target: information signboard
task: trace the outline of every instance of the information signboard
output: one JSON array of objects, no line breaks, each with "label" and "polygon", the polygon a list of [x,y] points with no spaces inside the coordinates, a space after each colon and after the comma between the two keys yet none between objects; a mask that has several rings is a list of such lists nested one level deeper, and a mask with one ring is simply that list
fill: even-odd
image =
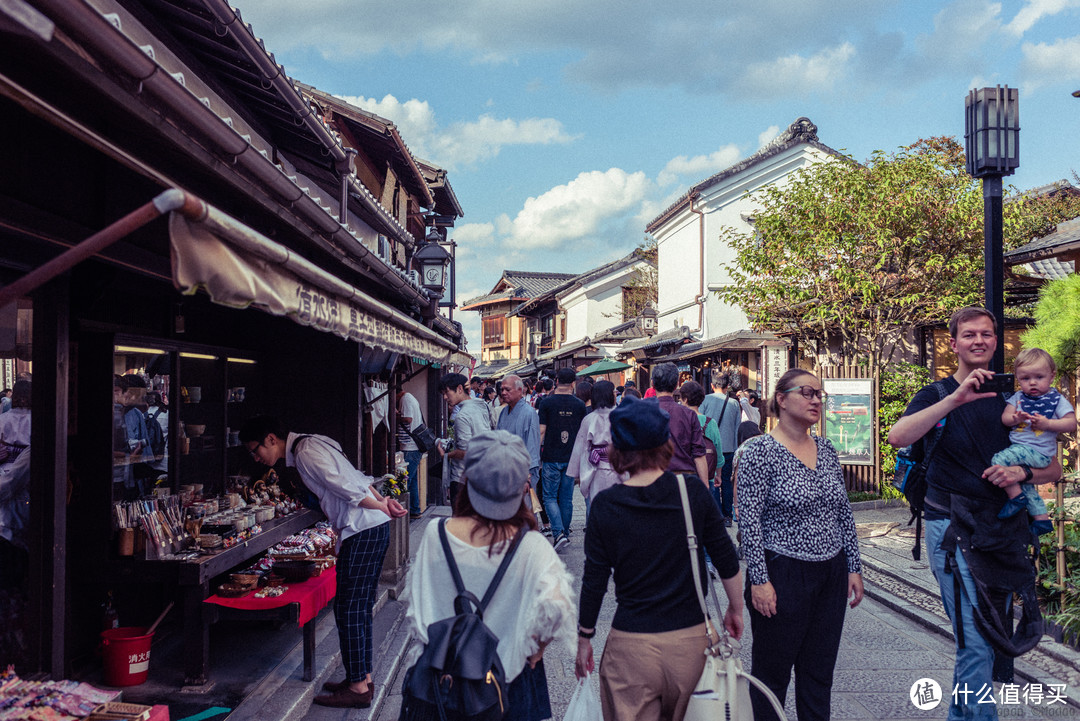
[{"label": "information signboard", "polygon": [[874,450],[873,380],[869,378],[857,379],[823,379],[823,386],[828,396],[824,404],[825,437],[831,441],[836,449],[841,463],[859,465],[875,465]]}]

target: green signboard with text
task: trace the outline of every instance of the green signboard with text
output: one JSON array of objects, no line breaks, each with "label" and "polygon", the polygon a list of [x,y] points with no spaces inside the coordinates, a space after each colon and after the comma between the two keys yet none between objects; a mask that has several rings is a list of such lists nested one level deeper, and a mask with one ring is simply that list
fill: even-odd
[{"label": "green signboard with text", "polygon": [[827,395],[824,405],[825,437],[831,441],[836,449],[841,463],[860,465],[874,465],[874,441],[873,382],[871,378],[859,379],[823,379],[823,385]]}]

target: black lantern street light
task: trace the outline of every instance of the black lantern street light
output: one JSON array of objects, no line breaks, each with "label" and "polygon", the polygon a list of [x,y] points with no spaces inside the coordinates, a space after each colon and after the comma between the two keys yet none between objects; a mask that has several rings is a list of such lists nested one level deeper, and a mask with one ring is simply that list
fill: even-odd
[{"label": "black lantern street light", "polygon": [[1002,177],[1013,173],[1019,164],[1019,147],[1018,91],[1014,88],[998,86],[970,91],[965,103],[965,143],[967,171],[973,178],[982,178],[984,205],[984,263],[986,308],[994,315],[998,328],[998,341],[994,356],[992,370],[1004,372],[1004,278],[1003,255],[1003,208]]},{"label": "black lantern street light", "polygon": [[450,259],[450,255],[439,243],[440,238],[437,230],[433,228],[434,238],[430,232],[428,241],[416,251],[413,257],[413,268],[419,271],[422,286],[428,290],[437,297],[441,297],[445,291],[447,283],[447,272]]}]

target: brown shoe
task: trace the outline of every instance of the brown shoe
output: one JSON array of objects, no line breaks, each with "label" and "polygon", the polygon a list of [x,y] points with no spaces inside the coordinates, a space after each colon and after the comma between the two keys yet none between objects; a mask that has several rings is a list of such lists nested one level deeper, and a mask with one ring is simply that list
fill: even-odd
[{"label": "brown shoe", "polygon": [[363,693],[356,693],[347,688],[341,689],[329,695],[316,696],[313,700],[314,704],[327,707],[342,708],[366,708],[370,707],[373,697],[373,690],[369,687],[367,691]]},{"label": "brown shoe", "polygon": [[[336,682],[334,681],[328,681],[323,684],[322,688],[327,691],[334,693],[340,690],[347,689],[352,685],[348,679],[344,679]],[[373,693],[374,687],[374,683],[369,681],[369,691]]]}]

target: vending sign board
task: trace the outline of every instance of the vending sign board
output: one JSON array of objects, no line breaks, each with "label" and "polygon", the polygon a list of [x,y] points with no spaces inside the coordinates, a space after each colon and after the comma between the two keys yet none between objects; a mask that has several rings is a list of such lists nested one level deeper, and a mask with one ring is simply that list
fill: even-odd
[{"label": "vending sign board", "polygon": [[823,386],[827,394],[824,411],[825,435],[833,444],[837,451],[841,464],[875,465],[874,449],[873,380],[868,378],[858,379],[823,379]]}]

